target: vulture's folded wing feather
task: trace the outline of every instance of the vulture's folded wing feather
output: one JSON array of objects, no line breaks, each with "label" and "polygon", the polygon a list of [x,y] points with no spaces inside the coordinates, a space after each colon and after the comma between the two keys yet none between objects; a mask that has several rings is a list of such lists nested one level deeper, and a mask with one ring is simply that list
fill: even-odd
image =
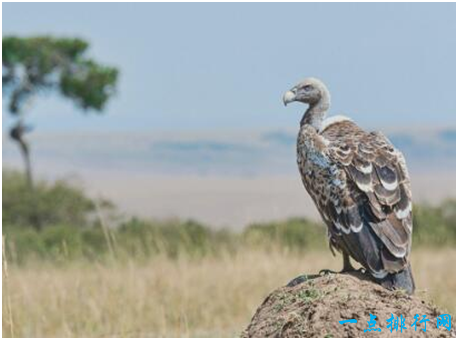
[{"label": "vulture's folded wing feather", "polygon": [[410,183],[403,155],[397,150],[393,146],[385,136],[377,132],[366,133],[351,121],[334,123],[321,132],[321,136],[326,140],[328,157],[345,173],[347,179],[345,188],[340,191],[340,195],[327,203],[326,210],[329,221],[341,236],[343,247],[359,262],[371,270],[375,275],[379,274],[397,272],[405,267],[410,250],[412,229],[412,212]]}]

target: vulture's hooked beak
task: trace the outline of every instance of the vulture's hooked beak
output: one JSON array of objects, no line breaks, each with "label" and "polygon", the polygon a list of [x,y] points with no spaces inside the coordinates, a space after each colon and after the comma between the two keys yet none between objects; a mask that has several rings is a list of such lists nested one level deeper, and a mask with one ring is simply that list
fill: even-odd
[{"label": "vulture's hooked beak", "polygon": [[283,96],[283,102],[285,106],[290,103],[294,101],[295,101],[296,95],[293,91],[289,90],[291,91],[287,91]]}]

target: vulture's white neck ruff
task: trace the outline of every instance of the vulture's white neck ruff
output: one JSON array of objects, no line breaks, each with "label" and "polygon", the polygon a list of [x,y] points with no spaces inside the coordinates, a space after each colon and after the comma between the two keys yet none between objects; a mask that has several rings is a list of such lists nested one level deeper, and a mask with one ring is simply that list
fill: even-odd
[{"label": "vulture's white neck ruff", "polygon": [[347,121],[353,122],[353,120],[348,117],[341,115],[335,115],[337,116],[333,116],[329,117],[322,121],[319,131],[320,133],[333,124],[342,122]]}]

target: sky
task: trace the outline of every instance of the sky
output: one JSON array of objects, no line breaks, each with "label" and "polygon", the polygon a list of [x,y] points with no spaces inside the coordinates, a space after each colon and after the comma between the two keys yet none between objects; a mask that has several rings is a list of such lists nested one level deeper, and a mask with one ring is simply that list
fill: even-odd
[{"label": "sky", "polygon": [[[48,34],[65,37],[77,36],[88,40],[91,45],[88,55],[104,63],[118,67],[121,73],[116,97],[111,100],[103,116],[81,113],[70,103],[52,95],[35,99],[28,112],[28,120],[41,131],[114,131],[165,130],[170,131],[296,128],[304,108],[297,104],[284,107],[281,100],[283,93],[305,77],[312,76],[320,78],[328,85],[332,96],[331,114],[346,114],[365,127],[389,127],[419,125],[455,126],[455,73],[455,3],[282,3],[252,4],[242,3],[219,4],[199,3],[3,3],[3,35],[27,36]],[[12,122],[4,108],[3,113],[4,128]]]}]

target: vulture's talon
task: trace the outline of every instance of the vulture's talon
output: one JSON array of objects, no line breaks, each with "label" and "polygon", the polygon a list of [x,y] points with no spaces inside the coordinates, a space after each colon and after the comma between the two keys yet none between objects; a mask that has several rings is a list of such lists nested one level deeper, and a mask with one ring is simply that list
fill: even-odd
[{"label": "vulture's talon", "polygon": [[323,269],[319,271],[319,275],[323,276],[332,274],[336,274],[338,273],[332,270],[327,269]]},{"label": "vulture's talon", "polygon": [[298,285],[308,280],[308,279],[307,275],[301,275],[297,277],[289,282],[286,286],[289,287],[293,287]]}]

